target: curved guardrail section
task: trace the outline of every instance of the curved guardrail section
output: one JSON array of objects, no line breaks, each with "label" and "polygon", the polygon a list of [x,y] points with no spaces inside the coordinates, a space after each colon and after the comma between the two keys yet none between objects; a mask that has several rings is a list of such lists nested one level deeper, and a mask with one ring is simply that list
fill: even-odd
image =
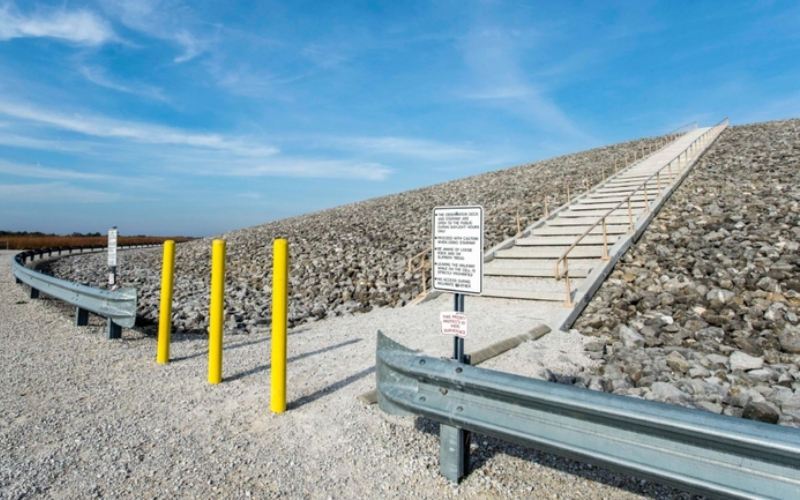
[{"label": "curved guardrail section", "polygon": [[[14,256],[12,263],[12,271],[18,283],[23,283],[31,287],[31,298],[37,298],[40,291],[77,307],[76,316],[76,325],[87,325],[88,311],[109,319],[108,330],[109,338],[118,338],[121,334],[120,327],[130,328],[135,324],[137,304],[137,290],[133,287],[123,287],[113,291],[104,290],[48,276],[26,267],[25,263],[29,257],[32,261],[35,256],[43,257],[46,252],[49,256],[56,250],[60,255],[63,250],[74,250],[62,247],[22,252]],[[94,245],[86,248],[91,249],[102,249],[106,247]],[[153,245],[133,245],[139,247]]]},{"label": "curved guardrail section", "polygon": [[445,477],[456,483],[468,470],[469,437],[455,443],[453,430],[477,432],[702,494],[725,499],[800,499],[800,432],[795,429],[555,383],[464,365],[452,360],[427,357],[404,347],[378,332],[377,369],[378,404],[388,414],[425,417],[441,423],[441,445],[440,470]]}]

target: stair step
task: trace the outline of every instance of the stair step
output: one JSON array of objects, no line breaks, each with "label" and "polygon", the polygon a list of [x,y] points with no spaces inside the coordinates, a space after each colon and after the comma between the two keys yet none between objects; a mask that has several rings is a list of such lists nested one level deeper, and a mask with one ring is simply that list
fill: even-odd
[{"label": "stair step", "polygon": [[[568,246],[540,247],[526,246],[528,247],[513,247],[509,249],[500,250],[495,253],[495,259],[526,259],[530,258],[537,259],[559,259],[566,250]],[[569,259],[584,259],[586,258],[597,259],[601,257],[603,252],[603,248],[600,244],[599,246],[578,246],[572,249],[569,254]]]},{"label": "stair step", "polygon": [[[608,209],[604,210],[600,209],[596,210],[575,210],[574,212],[571,206],[569,210],[559,213],[558,217],[572,218],[585,217],[593,217],[600,218],[606,215],[613,206],[613,205]],[[613,216],[628,216],[627,204],[623,204],[621,207],[613,211],[610,215]]]},{"label": "stair step", "polygon": [[[523,247],[530,246],[570,246],[575,240],[577,236],[541,236],[521,238],[515,241],[515,246],[519,246]],[[590,235],[583,238],[578,245],[603,245],[603,235]],[[613,245],[619,237],[619,235],[608,235],[608,243],[609,247]]]},{"label": "stair step", "polygon": [[[507,268],[499,267],[491,269],[487,267],[484,271],[485,276],[521,277],[554,278],[555,271],[552,267],[548,268],[539,268],[511,267]],[[579,268],[569,267],[569,274],[571,278],[584,278],[588,276],[592,268]]]},{"label": "stair step", "polygon": [[[608,194],[613,193],[618,194],[622,193],[627,194],[633,192],[635,188],[622,186],[622,187],[600,188],[592,194]],[[658,185],[654,182],[652,184],[648,183],[647,188],[648,193],[658,193]],[[643,192],[644,188],[637,190],[637,192]],[[662,189],[667,185],[662,182]]]},{"label": "stair step", "polygon": [[506,298],[511,299],[534,300],[557,302],[561,302],[565,301],[566,295],[565,291],[560,293],[556,292],[541,292],[530,290],[496,289],[487,289],[482,292],[481,296],[485,297]]},{"label": "stair step", "polygon": [[[578,204],[573,204],[569,209],[571,211],[599,210],[615,208],[620,202],[597,202],[581,200]],[[645,205],[643,201],[639,202],[631,202],[632,208],[644,209]],[[627,202],[619,206],[626,208],[627,210]]]},{"label": "stair step", "polygon": [[[551,226],[541,227],[533,231],[531,236],[545,236],[582,235],[588,225],[578,225],[576,226]],[[629,225],[627,223],[623,225],[614,224],[614,225],[606,225],[607,234],[628,234]],[[598,226],[591,230],[589,234],[598,234],[602,235],[602,227]]]},{"label": "stair step", "polygon": [[[584,226],[585,229],[599,221],[599,217],[557,217],[547,221],[546,225],[550,227],[565,226]],[[612,216],[606,218],[606,225],[619,225],[629,223],[629,218],[627,214],[623,216]],[[634,210],[633,216],[634,222],[638,216],[638,215]],[[600,228],[600,232],[602,233],[602,228]]]}]

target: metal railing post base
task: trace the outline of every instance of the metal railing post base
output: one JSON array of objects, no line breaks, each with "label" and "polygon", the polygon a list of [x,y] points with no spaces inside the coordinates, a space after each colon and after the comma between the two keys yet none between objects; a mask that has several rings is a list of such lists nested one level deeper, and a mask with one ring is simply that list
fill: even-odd
[{"label": "metal railing post base", "polygon": [[457,484],[469,471],[469,446],[471,437],[471,433],[461,428],[444,424],[440,424],[440,473],[447,479],[452,482]]},{"label": "metal railing post base", "polygon": [[89,312],[88,310],[77,307],[76,310],[75,322],[75,326],[88,326]]},{"label": "metal railing post base", "polygon": [[122,327],[113,322],[110,318],[107,321],[107,339],[117,339],[121,338],[122,334]]},{"label": "metal railing post base", "polygon": [[38,299],[39,297],[39,290],[32,287],[30,289],[30,293],[29,298],[32,299]]}]

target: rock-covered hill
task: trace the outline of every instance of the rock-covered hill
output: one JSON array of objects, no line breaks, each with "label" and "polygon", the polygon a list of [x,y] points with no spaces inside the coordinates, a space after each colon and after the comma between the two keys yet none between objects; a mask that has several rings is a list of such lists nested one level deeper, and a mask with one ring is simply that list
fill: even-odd
[{"label": "rock-covered hill", "polygon": [[[485,207],[487,249],[516,233],[516,208],[518,204],[522,228],[542,217],[545,193],[551,209],[565,202],[568,182],[572,197],[583,190],[586,180],[592,185],[601,181],[604,167],[607,175],[613,172],[615,161],[620,164],[665,139],[660,137],[637,140],[478,175],[429,187],[369,200],[234,231],[217,236],[227,241],[226,328],[231,333],[269,327],[272,243],[277,237],[286,238],[290,245],[290,324],[297,324],[331,315],[368,311],[374,307],[396,307],[404,305],[422,292],[421,275],[407,272],[407,260],[431,245],[431,216],[434,206],[479,204]],[[210,238],[177,245],[173,321],[175,330],[205,332],[207,328],[211,242]],[[139,294],[139,313],[145,320],[157,321],[160,283],[161,254],[156,249],[121,253],[119,273],[124,285],[137,287]],[[49,272],[64,279],[104,286],[106,269],[105,255],[87,255],[62,258],[49,265]]]},{"label": "rock-covered hill", "polygon": [[710,411],[800,426],[800,234],[800,119],[728,128],[658,215],[640,241],[625,255],[575,325],[582,333],[603,339],[594,344],[595,356],[606,362],[592,382],[597,389],[702,408]]}]

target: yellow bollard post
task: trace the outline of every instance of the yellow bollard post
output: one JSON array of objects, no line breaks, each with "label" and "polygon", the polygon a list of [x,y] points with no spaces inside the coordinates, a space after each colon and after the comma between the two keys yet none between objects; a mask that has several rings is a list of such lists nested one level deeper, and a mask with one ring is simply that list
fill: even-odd
[{"label": "yellow bollard post", "polygon": [[270,408],[272,412],[283,413],[286,409],[287,338],[288,266],[288,242],[284,239],[276,239],[274,243],[273,256],[272,314],[271,379],[271,387]]},{"label": "yellow bollard post", "polygon": [[209,356],[208,383],[215,384],[222,382],[222,359],[224,296],[225,273],[225,240],[213,240],[212,253],[211,286],[211,300],[209,314]]},{"label": "yellow bollard post", "polygon": [[175,242],[172,240],[166,240],[164,244],[160,298],[159,321],[157,357],[157,363],[161,364],[168,363],[170,359],[170,348],[172,305],[174,274],[174,262],[175,258],[174,253]]}]

